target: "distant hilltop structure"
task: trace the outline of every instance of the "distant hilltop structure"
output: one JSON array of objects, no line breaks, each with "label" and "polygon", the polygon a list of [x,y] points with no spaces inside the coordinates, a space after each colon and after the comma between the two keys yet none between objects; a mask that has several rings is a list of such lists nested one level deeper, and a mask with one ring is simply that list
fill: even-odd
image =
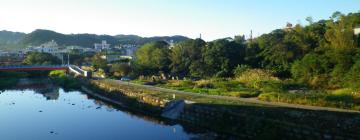
[{"label": "distant hilltop structure", "polygon": [[287,28],[292,28],[293,26],[293,24],[289,22],[287,22],[286,27]]},{"label": "distant hilltop structure", "polygon": [[101,50],[99,51],[103,50],[107,50],[110,49],[110,44],[108,44],[106,40],[104,40],[100,43],[95,43],[94,46],[95,51],[96,50]]},{"label": "distant hilltop structure", "polygon": [[288,22],[287,23],[284,29],[282,30],[287,31],[291,31],[293,28],[294,27],[292,23]]}]

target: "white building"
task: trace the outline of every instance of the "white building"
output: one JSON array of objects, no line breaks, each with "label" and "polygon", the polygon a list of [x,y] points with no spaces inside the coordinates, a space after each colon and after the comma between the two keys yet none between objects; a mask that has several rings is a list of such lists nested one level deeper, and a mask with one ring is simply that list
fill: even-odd
[{"label": "white building", "polygon": [[123,44],[119,46],[114,47],[117,49],[120,49],[123,55],[128,56],[134,56],[134,55],[136,51],[139,47],[138,45],[130,44]]},{"label": "white building", "polygon": [[47,42],[45,43],[40,45],[40,46],[34,48],[34,51],[45,53],[52,53],[50,54],[57,53],[59,51],[59,47],[57,43],[53,40],[49,42]]},{"label": "white building", "polygon": [[354,28],[354,34],[356,35],[360,35],[360,26],[358,26]]},{"label": "white building", "polygon": [[108,45],[106,40],[103,40],[102,43],[95,43],[94,45],[94,49],[97,50],[103,50],[110,49],[110,45],[109,43]]}]

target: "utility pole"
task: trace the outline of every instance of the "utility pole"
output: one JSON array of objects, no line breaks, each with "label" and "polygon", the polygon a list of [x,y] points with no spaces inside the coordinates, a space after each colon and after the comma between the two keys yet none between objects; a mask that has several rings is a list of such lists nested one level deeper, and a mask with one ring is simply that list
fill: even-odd
[{"label": "utility pole", "polygon": [[250,34],[250,44],[252,44],[253,40],[253,31],[251,29]]},{"label": "utility pole", "polygon": [[64,54],[62,54],[62,60],[61,58],[62,61],[62,65],[64,65]]},{"label": "utility pole", "polygon": [[70,66],[70,57],[68,52],[68,66]]}]

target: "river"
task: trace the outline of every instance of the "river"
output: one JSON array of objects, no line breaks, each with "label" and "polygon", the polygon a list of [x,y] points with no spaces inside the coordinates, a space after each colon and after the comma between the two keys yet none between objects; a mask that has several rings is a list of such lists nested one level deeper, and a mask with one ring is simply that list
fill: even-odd
[{"label": "river", "polygon": [[[132,112],[122,109],[92,98],[88,96],[80,91],[65,91],[61,88],[54,86],[50,86],[50,89],[45,89],[17,88],[9,90],[1,91],[0,98],[0,139],[7,140],[66,140],[84,139],[89,140],[117,140],[121,139],[142,140],[146,139],[163,140],[211,139],[218,136],[216,133],[189,128],[177,123],[168,122],[160,118]],[[41,86],[36,86],[36,88],[44,88]]]}]

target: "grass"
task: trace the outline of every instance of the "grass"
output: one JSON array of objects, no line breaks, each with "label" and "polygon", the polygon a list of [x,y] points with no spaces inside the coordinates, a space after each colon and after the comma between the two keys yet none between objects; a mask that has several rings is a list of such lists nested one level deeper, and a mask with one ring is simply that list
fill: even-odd
[{"label": "grass", "polygon": [[254,89],[248,88],[239,82],[232,80],[222,79],[218,80],[220,79],[215,80],[213,79],[211,80],[189,81],[187,81],[171,80],[164,84],[159,84],[156,86],[160,87],[173,89],[183,91],[196,93],[212,95],[228,96],[241,97],[256,97],[259,95],[259,91]]},{"label": "grass", "polygon": [[[98,85],[106,85],[106,88],[111,89],[131,91],[135,93],[143,94],[159,98],[168,100],[172,100],[173,98],[173,93],[159,91],[151,89],[143,88],[139,88],[135,86],[121,85],[113,81],[109,80],[102,80],[96,81],[98,80],[92,80],[91,84]],[[176,94],[176,99],[181,99],[193,101],[197,103],[211,104],[224,105],[247,105],[251,104],[253,106],[263,106],[259,104],[254,104],[242,102],[243,101],[233,100],[228,100],[213,98],[202,96],[197,96],[185,94]],[[184,83],[188,84],[190,83],[186,82]],[[175,82],[179,82],[181,81],[177,81]],[[174,82],[176,81],[171,81]]]},{"label": "grass", "polygon": [[360,110],[360,93],[354,91],[350,89],[344,88],[345,89],[331,90],[327,91],[315,90],[303,90],[293,91],[277,92],[273,92],[263,93],[258,96],[258,99],[266,101],[278,102],[282,102],[294,104],[309,105],[315,106],[332,107],[346,109],[356,110]]},{"label": "grass", "polygon": [[[164,81],[155,85],[159,87],[172,89],[181,91],[197,93],[201,94],[214,95],[227,96],[248,98],[252,97],[256,97],[260,100],[274,102],[281,102],[293,104],[310,105],[314,106],[331,107],[346,109],[356,110],[360,110],[360,93],[348,88],[333,90],[314,90],[305,88],[301,86],[297,87],[293,87],[291,83],[284,82],[276,80],[268,81],[259,81],[256,88],[252,88],[247,86],[236,80],[228,79],[209,79],[207,80],[192,81],[190,80],[171,80],[164,82]],[[146,80],[131,81],[140,84],[146,83]],[[293,88],[288,88],[291,86]]]}]

